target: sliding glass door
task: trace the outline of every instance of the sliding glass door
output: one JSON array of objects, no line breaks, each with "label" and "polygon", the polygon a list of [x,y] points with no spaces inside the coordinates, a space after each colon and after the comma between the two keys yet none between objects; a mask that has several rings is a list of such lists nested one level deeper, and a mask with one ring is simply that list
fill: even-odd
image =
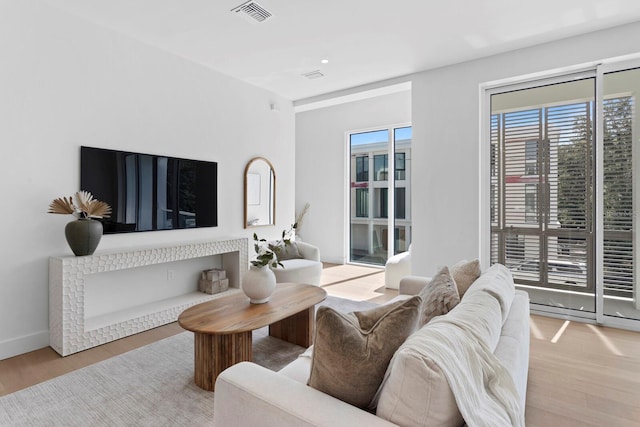
[{"label": "sliding glass door", "polygon": [[591,208],[593,197],[592,179],[595,78],[579,78],[569,82],[557,83],[496,94],[491,97],[492,195],[492,261],[504,264],[510,268],[518,284],[527,288],[532,302],[548,306],[561,307],[591,313],[595,312],[595,288],[593,279],[593,212]]},{"label": "sliding glass door", "polygon": [[350,191],[349,236],[349,261],[383,266],[390,256],[408,250],[411,239],[410,190],[411,126],[402,126],[349,134],[348,146],[350,158],[349,185]]},{"label": "sliding glass door", "polygon": [[598,153],[601,163],[602,176],[598,184],[603,194],[601,202],[603,215],[601,219],[602,237],[601,249],[602,255],[598,260],[602,273],[601,278],[603,299],[600,303],[602,315],[619,319],[640,319],[640,302],[638,298],[638,281],[635,273],[637,256],[638,237],[635,232],[637,228],[639,202],[640,168],[638,164],[640,145],[637,105],[637,97],[640,92],[640,68],[633,68],[602,73],[602,147]]},{"label": "sliding glass door", "polygon": [[609,66],[551,79],[492,89],[490,93],[489,141],[490,147],[490,255],[492,263],[503,263],[511,270],[518,287],[528,291],[534,310],[593,319],[603,323],[632,322],[626,325],[635,328],[633,320],[640,319],[636,266],[638,237],[635,233],[640,180],[638,124],[635,99],[640,91],[640,69]]}]

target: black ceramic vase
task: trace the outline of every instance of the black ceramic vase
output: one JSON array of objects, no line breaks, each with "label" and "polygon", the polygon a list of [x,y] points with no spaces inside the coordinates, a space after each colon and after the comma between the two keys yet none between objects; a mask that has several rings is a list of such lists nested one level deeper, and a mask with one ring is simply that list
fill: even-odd
[{"label": "black ceramic vase", "polygon": [[76,256],[92,255],[96,249],[101,239],[103,232],[103,227],[101,222],[91,219],[78,219],[67,223],[65,230],[66,239],[71,249]]}]

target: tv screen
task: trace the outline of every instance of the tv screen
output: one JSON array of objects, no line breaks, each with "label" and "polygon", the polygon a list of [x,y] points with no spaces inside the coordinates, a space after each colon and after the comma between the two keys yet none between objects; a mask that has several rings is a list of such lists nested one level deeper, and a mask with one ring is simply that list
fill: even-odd
[{"label": "tv screen", "polygon": [[112,209],[111,218],[103,218],[104,234],[117,233],[207,227],[217,227],[217,162],[193,160],[157,155],[129,152],[81,146],[81,189],[88,191],[97,199],[108,203]]}]

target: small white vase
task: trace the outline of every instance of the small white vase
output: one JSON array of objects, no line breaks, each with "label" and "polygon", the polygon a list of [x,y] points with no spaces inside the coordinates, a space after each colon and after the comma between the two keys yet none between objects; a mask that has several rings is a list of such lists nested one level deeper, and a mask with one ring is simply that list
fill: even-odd
[{"label": "small white vase", "polygon": [[266,303],[275,290],[276,286],[276,279],[274,274],[268,266],[262,267],[251,265],[249,270],[245,274],[242,281],[242,291],[250,298],[250,302],[254,304]]}]

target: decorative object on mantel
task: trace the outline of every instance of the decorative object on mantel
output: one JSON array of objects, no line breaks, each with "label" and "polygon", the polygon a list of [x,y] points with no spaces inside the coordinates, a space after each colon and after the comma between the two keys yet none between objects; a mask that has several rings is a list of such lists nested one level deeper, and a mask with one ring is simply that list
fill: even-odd
[{"label": "decorative object on mantel", "polygon": [[79,191],[73,196],[54,199],[50,204],[48,213],[61,214],[70,214],[76,217],[77,219],[68,223],[65,228],[65,237],[71,249],[76,256],[92,255],[100,242],[103,232],[103,227],[101,222],[95,220],[95,218],[109,217],[111,212],[111,208],[107,203],[94,199],[91,193],[86,191]]},{"label": "decorative object on mantel", "polygon": [[201,274],[201,277],[198,282],[198,287],[199,291],[209,294],[214,294],[222,292],[228,290],[229,284],[229,280],[226,276],[226,271],[222,269],[213,268],[215,269],[204,270]]},{"label": "decorative object on mantel", "polygon": [[283,246],[291,245],[291,237],[296,227],[296,223],[288,230],[283,230],[282,234],[282,238],[274,243],[258,237],[256,233],[253,234],[254,246],[256,257],[251,263],[249,270],[245,275],[242,281],[242,291],[250,298],[250,302],[254,304],[266,303],[275,290],[276,284],[276,278],[271,268],[285,267],[278,260],[278,254]]}]

